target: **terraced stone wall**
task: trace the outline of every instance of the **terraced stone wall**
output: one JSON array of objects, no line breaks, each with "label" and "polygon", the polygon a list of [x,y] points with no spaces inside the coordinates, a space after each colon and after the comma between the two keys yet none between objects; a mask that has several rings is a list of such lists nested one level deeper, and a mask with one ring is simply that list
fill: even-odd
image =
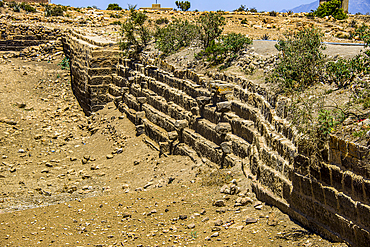
[{"label": "terraced stone wall", "polygon": [[54,40],[56,40],[61,37],[63,32],[59,29],[50,28],[40,25],[14,24],[12,23],[10,24],[6,22],[0,22],[0,51],[18,51],[30,46],[37,46],[48,42]]},{"label": "terraced stone wall", "polygon": [[344,240],[354,246],[367,246],[370,241],[370,178],[369,153],[368,149],[332,136],[325,162],[315,163],[302,153],[296,142],[297,138],[294,130],[285,119],[285,98],[272,96],[263,88],[246,79],[220,73],[198,74],[189,70],[179,70],[162,61],[148,58],[138,62],[127,60],[120,60],[115,56],[119,52],[108,46],[102,46],[94,41],[80,35],[71,33],[65,40],[65,50],[71,60],[71,68],[73,89],[83,108],[88,112],[92,112],[103,107],[108,101],[114,101],[121,111],[125,112],[128,117],[136,126],[138,134],[144,133],[159,144],[161,152],[168,155],[177,154],[205,157],[221,167],[238,166],[250,180],[254,191],[259,199],[276,206],[306,226],[333,240]]},{"label": "terraced stone wall", "polygon": [[[87,37],[73,31],[71,31],[68,35],[63,38],[63,45],[65,54],[70,60],[72,89],[81,106],[86,114],[88,115],[95,111],[103,108],[105,104],[115,99],[115,96],[108,92],[112,79],[112,74],[115,70],[115,66],[118,62],[119,58],[119,51],[113,45],[115,44],[105,41],[107,40],[92,39],[95,37]],[[118,96],[118,92],[114,95]]]}]

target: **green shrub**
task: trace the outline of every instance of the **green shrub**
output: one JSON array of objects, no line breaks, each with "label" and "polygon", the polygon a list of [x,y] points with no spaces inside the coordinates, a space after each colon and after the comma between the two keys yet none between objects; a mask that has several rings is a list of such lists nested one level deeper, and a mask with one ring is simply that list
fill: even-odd
[{"label": "green shrub", "polygon": [[164,24],[168,24],[169,22],[169,20],[168,19],[164,17],[165,18],[160,18],[155,21],[155,23],[159,25]]},{"label": "green shrub", "polygon": [[[355,32],[355,35],[358,35],[361,40],[364,41],[365,45],[365,47],[368,47],[370,44],[370,27],[363,23],[361,27],[357,28]],[[370,57],[370,54],[366,54],[369,55]]]},{"label": "green shrub", "polygon": [[69,59],[66,57],[64,57],[60,63],[57,64],[60,65],[62,70],[66,70],[70,68]]},{"label": "green shrub", "polygon": [[237,9],[233,11],[236,12],[247,12],[249,9],[245,6],[247,5],[242,5]]},{"label": "green shrub", "polygon": [[332,110],[320,109],[318,117],[318,130],[325,136],[331,133],[334,129],[334,128],[341,122],[336,119],[337,112]]},{"label": "green shrub", "polygon": [[211,43],[215,44],[214,43],[215,39],[219,37],[223,31],[223,27],[226,23],[225,24],[225,19],[221,14],[212,12],[207,13],[203,14],[198,18],[199,32],[199,38],[202,44],[204,49],[205,49],[210,46]]},{"label": "green shrub", "polygon": [[155,33],[156,47],[166,55],[178,51],[180,48],[189,46],[193,40],[195,40],[197,36],[198,30],[197,26],[191,23],[187,20],[174,19],[172,23],[162,28],[158,27]]},{"label": "green shrub", "polygon": [[264,34],[261,36],[261,40],[269,40],[270,36],[268,34]]},{"label": "green shrub", "polygon": [[197,58],[202,58],[200,57],[206,56],[209,61],[216,65],[224,62],[227,57],[229,57],[227,67],[232,60],[238,57],[238,53],[243,49],[254,42],[251,39],[242,34],[231,33],[226,35],[221,36],[219,41],[217,42],[214,40],[212,41],[210,46],[203,51],[197,54]]},{"label": "green shrub", "polygon": [[247,19],[245,17],[241,22],[241,24],[249,24]]},{"label": "green shrub", "polygon": [[332,16],[336,19],[338,20],[342,20],[348,18],[347,14],[344,11],[341,7],[341,0],[333,0],[331,1],[322,3],[314,12],[314,15],[318,17],[322,18],[326,16]]},{"label": "green shrub", "polygon": [[189,1],[175,1],[176,6],[183,11],[186,11],[190,9],[190,5],[191,6]]},{"label": "green shrub", "polygon": [[257,13],[258,12],[256,8],[254,7],[250,9],[249,12],[253,13]]},{"label": "green shrub", "polygon": [[115,21],[111,23],[109,24],[111,25],[121,25],[123,24],[119,21]]},{"label": "green shrub", "polygon": [[32,12],[32,13],[36,12],[36,9],[28,4],[24,3],[23,1],[19,6],[19,7],[27,12]]},{"label": "green shrub", "polygon": [[47,5],[45,7],[45,15],[46,17],[55,16],[63,16],[64,12],[66,8],[66,7],[59,5],[55,6]]},{"label": "green shrub", "polygon": [[13,9],[14,12],[20,12],[20,8],[17,2],[13,1],[9,3],[8,6],[9,8]]},{"label": "green shrub", "polygon": [[269,15],[273,17],[276,17],[278,14],[279,13],[275,11],[271,11],[270,13],[269,11]]},{"label": "green shrub", "polygon": [[340,58],[336,61],[329,61],[326,66],[327,76],[329,82],[334,83],[340,88],[345,88],[351,85],[351,84],[355,79],[357,75],[365,74],[369,74],[370,70],[369,63],[370,62],[368,57],[360,54],[353,58],[347,59]]},{"label": "green shrub", "polygon": [[122,25],[121,31],[121,35],[120,48],[124,51],[124,55],[130,58],[137,59],[139,54],[145,49],[148,44],[150,40],[150,34],[148,29],[144,25],[148,17],[144,13],[136,11],[135,8],[130,8],[130,18],[125,21]]},{"label": "green shrub", "polygon": [[120,4],[114,3],[110,4],[109,4],[107,8],[107,10],[122,10],[122,8],[118,5]]},{"label": "green shrub", "polygon": [[311,27],[295,32],[291,31],[284,34],[286,40],[279,40],[275,46],[280,53],[279,56],[279,61],[269,79],[280,84],[283,89],[294,90],[301,90],[318,82],[323,77],[325,57],[322,51],[326,48],[322,43],[323,34],[318,29]]}]

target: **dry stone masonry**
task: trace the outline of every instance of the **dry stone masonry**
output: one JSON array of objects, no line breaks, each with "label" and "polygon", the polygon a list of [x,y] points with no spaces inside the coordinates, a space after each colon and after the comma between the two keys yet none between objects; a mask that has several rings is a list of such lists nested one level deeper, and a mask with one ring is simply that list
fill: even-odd
[{"label": "dry stone masonry", "polygon": [[[117,106],[136,126],[138,136],[144,133],[159,144],[161,155],[179,154],[206,158],[222,167],[238,166],[250,180],[254,191],[259,199],[276,206],[304,225],[333,240],[344,240],[354,246],[367,246],[370,241],[370,179],[369,150],[365,147],[331,136],[325,162],[313,164],[297,144],[297,137],[295,131],[285,119],[286,115],[284,98],[271,95],[263,88],[249,80],[232,75],[221,73],[198,74],[190,70],[180,70],[157,58],[144,58],[140,61],[133,61],[122,58],[116,44],[96,36],[87,36],[76,31],[70,31],[63,35],[63,49],[70,62],[72,89],[87,115],[103,108],[109,102],[114,101]],[[20,27],[7,27],[5,33]]]},{"label": "dry stone masonry", "polygon": [[51,41],[55,41],[62,36],[62,31],[58,29],[54,29],[50,28],[40,25],[32,26],[24,24],[9,24],[5,22],[0,22],[0,51],[21,50],[27,48],[31,46],[38,46],[42,44],[45,44]]}]

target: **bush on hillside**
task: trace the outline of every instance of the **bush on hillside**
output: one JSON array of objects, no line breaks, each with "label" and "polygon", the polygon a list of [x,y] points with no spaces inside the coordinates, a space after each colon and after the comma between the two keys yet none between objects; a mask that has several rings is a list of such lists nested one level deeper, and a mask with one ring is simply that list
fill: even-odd
[{"label": "bush on hillside", "polygon": [[215,39],[219,37],[223,31],[223,26],[226,24],[225,19],[220,13],[219,13],[210,12],[202,14],[198,19],[199,33],[199,40],[200,40],[202,44],[204,49],[208,48],[211,44],[212,43],[214,43]]},{"label": "bush on hillside", "polygon": [[30,5],[23,2],[19,5],[19,7],[27,12],[31,12],[32,13],[36,12],[36,9]]},{"label": "bush on hillside", "polygon": [[190,45],[192,41],[196,39],[198,31],[198,27],[187,20],[174,19],[172,23],[163,28],[158,27],[155,33],[156,47],[166,55],[173,53],[177,51],[183,47],[186,47]]},{"label": "bush on hillside", "polygon": [[344,11],[342,7],[341,9],[341,0],[333,0],[331,1],[322,3],[317,9],[313,12],[315,16],[322,18],[326,16],[332,16],[336,19],[338,20],[342,20],[348,18],[347,14]]},{"label": "bush on hillside", "polygon": [[64,12],[66,9],[66,7],[64,6],[59,5],[55,6],[47,5],[45,7],[45,15],[46,17],[57,16],[63,16]]},{"label": "bush on hillside", "polygon": [[227,58],[227,64],[223,65],[226,67],[230,65],[231,61],[237,58],[239,51],[243,50],[249,45],[253,43],[252,39],[249,38],[242,34],[231,33],[229,34],[220,36],[219,41],[216,42],[215,40],[212,41],[210,46],[203,51],[197,54],[197,58],[206,57],[208,61],[215,65],[219,64],[224,63]]},{"label": "bush on hillside", "polygon": [[138,55],[145,49],[148,44],[150,40],[150,33],[147,27],[144,26],[145,23],[148,17],[144,13],[136,11],[135,8],[130,8],[130,17],[122,24],[121,33],[122,40],[120,42],[120,47],[124,52],[127,57],[134,59],[138,59]]},{"label": "bush on hillside", "polygon": [[186,11],[190,9],[190,5],[191,6],[189,1],[175,1],[176,6],[183,11]]},{"label": "bush on hillside", "polygon": [[120,5],[116,3],[111,3],[113,4],[109,4],[107,8],[107,10],[122,10],[122,7],[118,6]]},{"label": "bush on hillside", "polygon": [[322,44],[323,33],[314,27],[310,27],[296,32],[291,31],[284,34],[285,40],[279,40],[275,47],[280,51],[279,60],[270,78],[272,81],[276,82],[285,90],[301,90],[316,83],[323,77],[325,57],[326,56],[322,53],[326,46]]}]

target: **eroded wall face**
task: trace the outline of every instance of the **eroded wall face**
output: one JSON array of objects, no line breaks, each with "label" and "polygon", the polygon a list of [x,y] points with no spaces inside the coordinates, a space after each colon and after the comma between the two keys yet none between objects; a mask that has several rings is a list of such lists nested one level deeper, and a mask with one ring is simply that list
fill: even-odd
[{"label": "eroded wall face", "polygon": [[367,246],[370,241],[370,178],[369,153],[368,149],[332,136],[325,162],[315,163],[305,154],[301,152],[296,142],[297,138],[294,131],[286,120],[286,99],[270,95],[265,89],[244,78],[217,73],[201,75],[189,70],[177,70],[172,66],[160,60],[147,59],[139,62],[127,60],[119,60],[119,51],[102,46],[78,35],[72,34],[65,37],[65,50],[71,61],[72,86],[76,96],[87,113],[100,109],[109,101],[114,101],[117,105],[137,127],[138,132],[143,132],[158,143],[162,152],[169,154],[196,155],[207,158],[221,167],[238,166],[251,181],[253,189],[259,199],[276,206],[306,226],[333,240],[344,240],[354,246]]},{"label": "eroded wall face", "polygon": [[37,25],[33,26],[18,24],[12,24],[4,22],[0,22],[0,51],[17,50],[21,50],[27,47],[32,46],[37,46],[59,38],[62,36],[62,31],[58,29],[54,29],[48,28],[42,25]]}]

